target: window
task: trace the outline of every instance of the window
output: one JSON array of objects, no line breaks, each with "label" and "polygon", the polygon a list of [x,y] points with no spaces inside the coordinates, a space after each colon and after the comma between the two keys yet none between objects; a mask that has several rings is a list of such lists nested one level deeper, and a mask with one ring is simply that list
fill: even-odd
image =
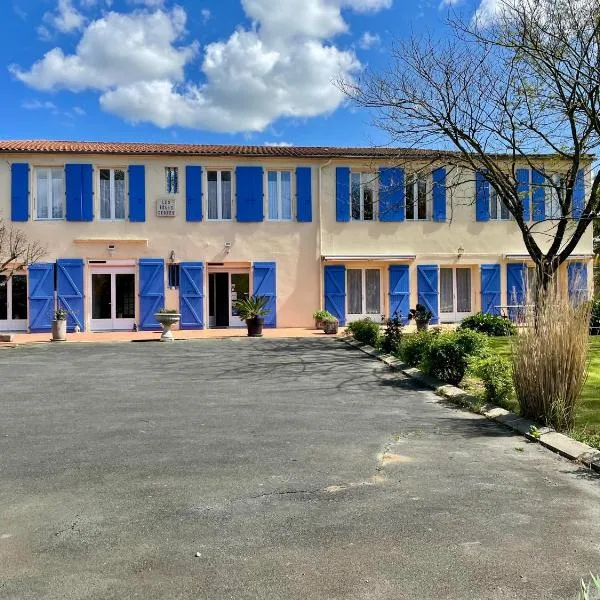
[{"label": "window", "polygon": [[292,216],[291,211],[291,171],[268,171],[267,179],[268,187],[269,215],[269,220],[291,220]]},{"label": "window", "polygon": [[349,315],[356,315],[361,316],[366,315],[377,316],[377,321],[381,315],[381,302],[380,269],[347,269],[348,306],[347,311]]},{"label": "window", "polygon": [[489,210],[490,219],[495,220],[509,220],[511,216],[507,208],[500,195],[494,187],[490,184],[489,188],[490,192],[490,212]]},{"label": "window", "polygon": [[36,168],[36,219],[63,219],[65,214],[65,201],[64,168]]},{"label": "window", "polygon": [[232,179],[231,171],[207,171],[207,178],[208,204],[208,220],[231,220],[232,189],[231,185]]},{"label": "window", "polygon": [[169,194],[177,194],[179,191],[179,182],[178,167],[165,167],[165,171],[166,191]]},{"label": "window", "polygon": [[428,177],[423,174],[418,175],[414,174],[408,176],[406,185],[405,202],[406,208],[404,217],[408,220],[426,220],[430,213],[429,205],[428,182]]},{"label": "window", "polygon": [[180,264],[168,264],[168,288],[179,288],[180,282]]},{"label": "window", "polygon": [[0,275],[0,321],[4,321],[27,320],[27,306],[28,302],[27,295],[27,282],[26,275],[14,275],[9,279],[4,275]]},{"label": "window", "polygon": [[374,205],[373,176],[368,173],[353,172],[351,175],[351,214],[352,220],[357,220],[370,221],[374,220]]},{"label": "window", "polygon": [[545,215],[546,219],[560,219],[562,216],[562,211],[560,201],[564,199],[565,195],[564,178],[559,174],[553,174],[550,178],[549,187],[545,196],[546,203],[545,206]]},{"label": "window", "polygon": [[108,220],[121,220],[125,219],[125,171],[122,169],[100,169],[100,218]]}]

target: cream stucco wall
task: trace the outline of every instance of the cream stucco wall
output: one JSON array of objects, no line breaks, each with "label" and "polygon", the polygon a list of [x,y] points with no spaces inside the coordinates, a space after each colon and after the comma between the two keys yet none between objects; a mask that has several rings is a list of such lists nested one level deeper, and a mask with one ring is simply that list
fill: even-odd
[{"label": "cream stucco wall", "polygon": [[[506,255],[527,255],[520,233],[514,221],[475,221],[473,175],[456,173],[449,176],[448,221],[440,224],[431,220],[387,223],[377,221],[337,223],[335,202],[335,167],[342,166],[373,172],[374,163],[355,160],[305,160],[270,158],[251,159],[234,158],[158,156],[70,155],[15,154],[2,156],[0,162],[0,216],[10,222],[10,163],[27,161],[30,165],[30,221],[16,224],[32,239],[38,240],[49,249],[45,260],[53,261],[59,258],[82,258],[86,260],[136,260],[142,257],[163,258],[166,262],[173,251],[177,261],[200,261],[228,266],[249,266],[256,261],[275,261],[277,265],[277,319],[279,327],[308,326],[312,323],[312,312],[323,304],[323,280],[321,257],[330,257],[330,263],[382,268],[382,312],[387,312],[387,268],[394,259],[361,262],[334,259],[343,256],[364,256],[409,255],[411,290],[411,305],[417,302],[417,264],[470,267],[472,271],[472,303],[474,311],[479,309],[479,264],[504,263],[515,258]],[[208,169],[233,169],[238,165],[256,165],[266,168],[294,170],[298,166],[313,166],[313,219],[312,223],[282,222],[238,223],[235,219],[235,176],[232,181],[234,204],[232,221],[206,221],[206,194],[204,195],[203,222],[187,222],[185,215],[185,166],[191,164],[202,165],[204,178]],[[92,163],[95,169],[95,220],[91,222],[39,221],[33,219],[36,194],[33,174],[35,166],[60,166],[69,163]],[[132,163],[146,166],[146,222],[99,221],[98,167],[126,167]],[[179,167],[179,192],[176,196],[176,217],[156,217],[156,201],[166,197],[164,166]],[[590,228],[573,254],[588,255],[592,253],[592,232]],[[166,306],[176,308],[179,302],[177,290],[166,290]],[[86,271],[86,299],[90,298],[90,279]],[[506,269],[502,268],[502,290],[505,290]],[[547,238],[540,233],[540,243],[544,247]],[[88,326],[90,309],[86,306]],[[209,312],[206,299],[205,316]]]}]

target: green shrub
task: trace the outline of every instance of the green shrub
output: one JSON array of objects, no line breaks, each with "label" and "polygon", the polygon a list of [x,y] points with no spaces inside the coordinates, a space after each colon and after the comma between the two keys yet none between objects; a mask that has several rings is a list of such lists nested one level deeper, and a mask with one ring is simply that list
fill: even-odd
[{"label": "green shrub", "polygon": [[495,336],[497,337],[515,335],[516,331],[516,327],[509,319],[501,316],[479,312],[473,315],[466,317],[460,324],[459,329],[464,329],[476,331],[483,333],[489,336]]},{"label": "green shrub", "polygon": [[427,330],[404,336],[398,353],[400,358],[408,365],[414,367],[419,366],[433,338],[438,336],[438,330]]},{"label": "green shrub", "polygon": [[493,355],[473,360],[469,366],[469,371],[471,372],[482,381],[485,389],[485,400],[503,407],[507,409],[507,402],[513,392],[512,372],[510,362],[504,357],[496,355]]},{"label": "green shrub", "polygon": [[378,345],[380,336],[380,326],[369,318],[359,319],[348,324],[347,331],[358,341],[375,347]]},{"label": "green shrub", "polygon": [[313,313],[313,318],[317,321],[322,321],[330,319],[335,319],[335,316],[330,313],[329,311],[325,310],[318,310]]},{"label": "green shrub", "polygon": [[589,330],[589,335],[600,335],[600,299],[594,299],[591,303]]},{"label": "green shrub", "polygon": [[458,330],[450,332],[446,332],[434,337],[425,352],[421,365],[422,370],[439,379],[457,386],[463,378],[472,357],[483,357],[489,349],[487,336],[478,332],[467,330]]},{"label": "green shrub", "polygon": [[386,326],[381,343],[381,349],[388,354],[393,354],[397,353],[401,345],[402,337],[402,323],[398,315],[394,315],[386,320]]}]

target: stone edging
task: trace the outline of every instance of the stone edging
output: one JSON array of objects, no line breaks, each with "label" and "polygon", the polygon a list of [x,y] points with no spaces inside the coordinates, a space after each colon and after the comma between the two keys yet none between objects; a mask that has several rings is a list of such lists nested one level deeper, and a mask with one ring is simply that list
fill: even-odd
[{"label": "stone edging", "polygon": [[[534,421],[523,418],[516,414],[491,404],[486,404],[478,411],[473,411],[481,415],[525,436],[529,441],[536,442],[558,454],[573,461],[580,463],[600,474],[600,451],[548,427],[539,427],[540,436],[536,438],[530,434],[530,426],[538,426]],[[352,337],[341,337],[343,342],[383,362],[392,370],[397,370],[418,381],[423,385],[434,390],[437,394],[464,407],[478,401],[474,396],[455,386],[446,384],[435,378],[424,373],[418,369],[410,367],[394,356],[382,352],[368,345],[360,343]]]}]

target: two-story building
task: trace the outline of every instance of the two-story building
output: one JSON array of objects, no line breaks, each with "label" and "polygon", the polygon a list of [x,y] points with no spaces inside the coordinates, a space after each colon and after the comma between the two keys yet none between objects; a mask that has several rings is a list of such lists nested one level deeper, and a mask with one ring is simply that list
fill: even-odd
[{"label": "two-story building", "polygon": [[[358,148],[237,146],[35,141],[0,141],[0,217],[47,247],[47,254],[40,262],[26,267],[0,289],[0,330],[50,331],[55,305],[69,310],[69,327],[92,331],[158,328],[152,314],[160,307],[181,309],[181,328],[241,327],[232,302],[250,292],[270,298],[266,326],[310,327],[314,310],[324,306],[344,323],[367,315],[377,320],[398,311],[404,316],[419,301],[434,312],[433,322],[454,322],[476,311],[499,312],[499,307],[522,301],[531,267],[519,230],[490,186],[480,183],[480,175],[447,168],[441,154],[425,151]],[[528,219],[549,223],[557,204],[535,181],[535,172],[522,168],[519,173]],[[586,273],[592,257],[591,228],[560,273],[565,285],[589,286]],[[585,182],[580,177],[576,202],[583,203]]]}]

